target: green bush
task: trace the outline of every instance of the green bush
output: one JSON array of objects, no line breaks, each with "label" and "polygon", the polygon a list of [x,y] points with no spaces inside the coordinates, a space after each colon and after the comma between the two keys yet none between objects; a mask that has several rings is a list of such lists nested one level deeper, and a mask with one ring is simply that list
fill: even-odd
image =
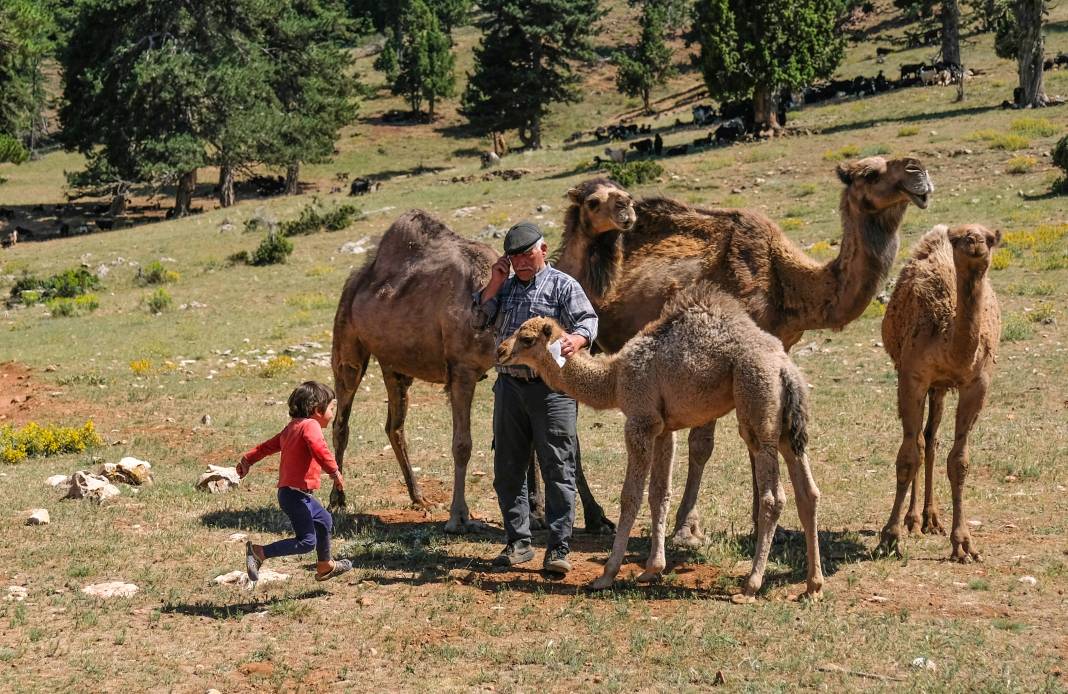
[{"label": "green bush", "polygon": [[145,304],[149,311],[155,314],[158,314],[170,309],[173,305],[173,299],[164,287],[159,287],[151,294],[146,297]]},{"label": "green bush", "polygon": [[138,282],[144,285],[153,285],[177,282],[180,278],[180,274],[176,271],[167,269],[159,260],[152,262],[138,270],[137,278]]},{"label": "green bush", "polygon": [[48,456],[66,453],[78,453],[103,443],[96,431],[93,423],[90,419],[82,428],[58,427],[49,425],[44,427],[32,422],[19,429],[15,429],[9,425],[0,425],[0,463],[15,464],[22,462],[28,457]]},{"label": "green bush", "polygon": [[21,303],[29,305],[57,297],[70,298],[80,296],[91,290],[99,289],[101,285],[99,278],[84,268],[69,269],[45,279],[29,274],[24,274],[18,278],[11,289],[9,303]]},{"label": "green bush", "polygon": [[339,231],[345,229],[363,214],[357,207],[350,205],[344,205],[328,210],[324,210],[317,199],[302,209],[297,219],[282,222],[280,226],[281,233],[285,236],[305,235],[315,233],[324,229],[328,231]]},{"label": "green bush", "polygon": [[626,188],[639,184],[654,182],[657,178],[663,174],[663,167],[654,161],[648,160],[640,160],[635,162],[620,163],[610,162],[606,167],[610,178]]},{"label": "green bush", "polygon": [[46,301],[46,306],[52,317],[69,317],[92,312],[99,308],[99,300],[95,294],[85,294],[74,298],[58,297]]},{"label": "green bush", "polygon": [[275,232],[269,232],[251,256],[248,263],[255,266],[261,266],[284,263],[293,250],[293,243],[281,233]]},{"label": "green bush", "polygon": [[1064,172],[1064,176],[1055,184],[1055,189],[1059,189],[1062,192],[1068,193],[1068,135],[1059,139],[1052,152],[1052,160],[1055,166],[1059,167]]}]

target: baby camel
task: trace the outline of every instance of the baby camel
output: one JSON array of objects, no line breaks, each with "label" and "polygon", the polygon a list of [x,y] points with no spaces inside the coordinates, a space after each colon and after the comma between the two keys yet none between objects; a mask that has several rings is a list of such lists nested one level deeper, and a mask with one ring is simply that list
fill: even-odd
[{"label": "baby camel", "polygon": [[[897,489],[890,517],[882,532],[880,552],[899,552],[903,501],[911,484],[912,494],[907,521],[910,530],[915,530],[920,520],[915,511],[920,457],[925,459],[925,493],[922,531],[945,533],[933,502],[932,475],[937,432],[942,416],[946,391],[955,387],[959,392],[954,442],[948,457],[947,470],[952,490],[953,515],[951,537],[953,559],[963,562],[980,559],[964,520],[963,489],[968,466],[967,439],[983,406],[992,377],[1000,333],[1000,310],[987,274],[993,250],[1000,242],[1001,235],[975,223],[948,229],[943,224],[933,228],[918,243],[897,282],[882,325],[883,341],[898,373],[898,409],[904,433],[896,461]],[[926,399],[931,402],[927,425],[920,436]]]},{"label": "baby camel", "polygon": [[674,448],[674,431],[709,424],[736,408],[740,434],[754,457],[760,506],[753,565],[740,599],[749,602],[761,587],[774,530],[787,498],[779,476],[778,452],[786,459],[807,544],[807,596],[818,598],[823,582],[816,527],[819,492],[811,474],[806,452],[807,399],[805,381],[776,338],[758,328],[738,301],[704,283],[683,291],[666,304],[661,314],[613,355],[595,357],[583,352],[572,356],[561,368],[548,348],[563,334],[562,328],[550,318],[531,318],[498,348],[498,363],[528,364],[551,386],[597,409],[620,408],[626,417],[625,435],[628,457],[619,522],[612,551],[601,576],[591,583],[593,589],[609,588],[620,568],[650,472],[651,550],[639,582],[654,581],[666,566],[664,544]]}]

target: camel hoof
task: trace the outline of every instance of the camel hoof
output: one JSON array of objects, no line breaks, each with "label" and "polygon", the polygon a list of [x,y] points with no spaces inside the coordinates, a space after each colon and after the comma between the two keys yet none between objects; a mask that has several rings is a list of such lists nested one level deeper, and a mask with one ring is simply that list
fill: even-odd
[{"label": "camel hoof", "polygon": [[586,534],[606,536],[614,535],[616,528],[615,524],[602,514],[599,518],[587,519],[585,529]]},{"label": "camel hoof", "polygon": [[818,589],[810,589],[798,596],[799,601],[808,602],[817,602],[821,601],[823,595],[821,589],[817,588]]},{"label": "camel hoof", "polygon": [[688,527],[684,527],[674,534],[671,539],[672,546],[685,549],[699,549],[704,546],[706,539],[699,531],[695,533]]},{"label": "camel hoof", "polygon": [[529,525],[531,531],[541,531],[548,530],[549,526],[544,515],[539,516],[530,516]]},{"label": "camel hoof", "polygon": [[602,575],[587,585],[590,590],[599,591],[609,589],[612,585],[615,577]]},{"label": "camel hoof", "polygon": [[919,515],[907,515],[904,520],[904,526],[909,534],[918,534],[921,529],[921,520]]},{"label": "camel hoof", "polygon": [[464,534],[470,532],[476,532],[485,529],[485,525],[480,521],[466,517],[453,517],[448,520],[444,527],[444,531],[448,534]]},{"label": "camel hoof", "polygon": [[737,593],[739,594],[732,595],[730,599],[732,603],[740,605],[745,604],[754,604],[756,601],[756,597],[752,595],[747,595],[743,593]]},{"label": "camel hoof", "polygon": [[884,528],[881,534],[881,541],[873,553],[875,557],[895,557],[902,558],[902,554],[900,540],[900,531],[888,528]]},{"label": "camel hoof", "polygon": [[641,573],[636,579],[637,583],[650,584],[659,583],[663,577],[659,571],[653,572],[646,570]]},{"label": "camel hoof", "polygon": [[937,515],[933,515],[924,519],[921,530],[923,534],[936,535],[946,536],[947,532],[945,528],[941,523]]}]

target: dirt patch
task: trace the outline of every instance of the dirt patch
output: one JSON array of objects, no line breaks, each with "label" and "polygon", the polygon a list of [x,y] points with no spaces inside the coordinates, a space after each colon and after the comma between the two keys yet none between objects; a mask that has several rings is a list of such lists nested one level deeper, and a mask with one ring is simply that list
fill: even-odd
[{"label": "dirt patch", "polygon": [[32,369],[16,362],[2,362],[0,366],[0,424],[21,426],[31,421],[46,422],[57,422],[69,419],[92,418],[96,421],[97,409],[86,403],[72,400],[66,396],[61,388],[36,380]]}]

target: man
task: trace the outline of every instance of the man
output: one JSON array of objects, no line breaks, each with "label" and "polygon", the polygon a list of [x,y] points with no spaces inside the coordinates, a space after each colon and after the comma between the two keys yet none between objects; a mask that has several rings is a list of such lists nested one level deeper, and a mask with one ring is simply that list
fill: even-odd
[{"label": "man", "polygon": [[[498,365],[493,418],[494,448],[494,488],[497,493],[507,536],[507,545],[493,563],[496,567],[510,567],[534,559],[529,522],[529,505],[526,473],[532,447],[537,451],[544,483],[549,537],[543,566],[546,571],[564,575],[572,568],[567,559],[575,512],[575,479],[578,450],[576,401],[551,389],[528,367]],[[569,332],[561,340],[561,354],[566,359],[596,340],[598,319],[579,283],[571,277],[551,267],[546,261],[547,247],[538,226],[525,220],[510,228],[504,240],[505,254],[494,263],[489,283],[474,295],[476,328],[494,325],[498,346],[528,319],[537,316],[553,317]],[[516,273],[509,278],[509,267]]]}]

